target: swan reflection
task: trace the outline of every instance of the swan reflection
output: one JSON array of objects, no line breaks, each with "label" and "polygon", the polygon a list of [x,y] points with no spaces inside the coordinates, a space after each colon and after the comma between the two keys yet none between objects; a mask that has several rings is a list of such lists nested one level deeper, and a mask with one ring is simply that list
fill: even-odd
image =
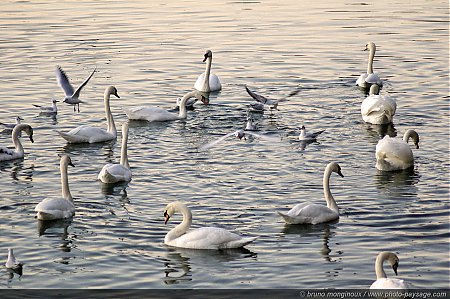
[{"label": "swan reflection", "polygon": [[391,137],[396,137],[397,135],[397,131],[394,126],[393,123],[383,124],[372,124],[363,122],[363,126],[364,126],[370,138],[370,141],[375,144],[381,139],[385,136],[387,135]]},{"label": "swan reflection", "polygon": [[[69,236],[68,229],[72,222],[72,218],[68,219],[50,220],[37,220],[37,224],[38,232],[39,236],[55,237],[59,237],[61,240],[59,247],[63,252],[70,252],[73,246],[72,244],[72,240]],[[62,234],[60,231],[61,227],[63,230]]]},{"label": "swan reflection", "polygon": [[415,171],[414,166],[404,170],[398,171],[383,171],[377,170],[375,177],[376,188],[386,193],[389,198],[396,199],[407,197],[409,198],[413,197],[417,197],[417,185],[420,180],[420,176],[419,172]]}]

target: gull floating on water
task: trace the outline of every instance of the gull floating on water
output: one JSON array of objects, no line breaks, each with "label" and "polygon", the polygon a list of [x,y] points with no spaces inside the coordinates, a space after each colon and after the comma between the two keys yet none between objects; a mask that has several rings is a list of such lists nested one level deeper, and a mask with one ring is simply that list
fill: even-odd
[{"label": "gull floating on water", "polygon": [[53,99],[52,102],[52,106],[43,106],[35,104],[32,105],[40,109],[41,113],[50,114],[57,114],[57,107],[56,103],[60,101]]},{"label": "gull floating on water", "polygon": [[7,131],[9,132],[13,130],[16,125],[21,123],[21,119],[22,120],[24,119],[19,116],[15,117],[16,123],[6,123],[0,122],[0,125],[4,126],[5,128],[4,132]]},{"label": "gull floating on water", "polygon": [[78,113],[79,111],[79,104],[83,102],[79,99],[80,93],[82,89],[89,81],[95,72],[96,68],[94,70],[86,80],[74,91],[73,87],[70,83],[68,77],[65,72],[64,72],[60,66],[56,66],[56,75],[58,83],[63,90],[65,94],[65,98],[64,98],[63,102],[74,106],[74,112],[76,104],[78,108]]},{"label": "gull floating on water", "polygon": [[21,269],[23,265],[23,263],[18,262],[15,257],[12,248],[8,248],[8,258],[5,264],[5,266],[7,269],[11,269],[15,271],[17,271]]},{"label": "gull floating on water", "polygon": [[323,130],[311,133],[307,133],[306,130],[305,126],[304,125],[300,128],[300,132],[299,139],[301,141],[315,141],[318,136],[319,135],[325,131],[326,130]]}]

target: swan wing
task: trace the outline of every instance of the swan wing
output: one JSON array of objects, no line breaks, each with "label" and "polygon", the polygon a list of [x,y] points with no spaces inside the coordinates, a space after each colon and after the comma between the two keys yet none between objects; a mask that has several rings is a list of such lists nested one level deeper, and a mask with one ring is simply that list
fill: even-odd
[{"label": "swan wing", "polygon": [[390,138],[389,136],[385,136],[383,139],[378,142],[376,146],[376,150],[377,168],[381,170],[385,170],[387,171],[399,169],[404,169],[408,168],[413,165],[414,161],[412,151],[410,147],[407,143],[400,139],[394,138]]},{"label": "swan wing", "polygon": [[159,107],[154,107],[138,106],[140,107],[124,108],[122,109],[130,120],[146,120],[150,122],[155,121],[165,121],[174,120],[178,119],[178,115],[172,113],[166,110]]},{"label": "swan wing", "polygon": [[379,78],[378,74],[374,73],[370,73],[372,74],[368,74],[364,81],[370,84],[376,84],[380,86],[384,85],[383,84],[382,80]]},{"label": "swan wing", "polygon": [[56,69],[56,73],[57,81],[60,86],[63,90],[65,94],[66,97],[70,97],[74,94],[74,90],[71,84],[70,83],[68,78],[65,72],[64,72],[60,66],[57,66]]},{"label": "swan wing", "polygon": [[205,227],[201,228],[192,230],[181,236],[171,241],[170,241],[168,245],[185,248],[198,249],[214,249],[237,248],[242,247],[255,240],[257,237],[244,237],[221,228],[211,227]]},{"label": "swan wing", "polygon": [[98,179],[105,183],[113,183],[130,181],[132,176],[131,171],[127,168],[120,164],[113,164],[109,163],[109,164],[104,165],[98,176]]},{"label": "swan wing", "polygon": [[368,75],[369,74],[365,73],[360,75],[356,82],[356,85],[363,87],[366,87],[367,85],[366,81],[365,81]]},{"label": "swan wing", "polygon": [[38,204],[35,208],[35,212],[37,212],[37,218],[41,220],[50,220],[68,218],[74,215],[75,211],[74,204],[70,201],[66,199],[60,198],[46,198]]},{"label": "swan wing", "polygon": [[396,111],[396,102],[392,98],[388,96],[378,95],[372,95],[363,100],[361,107],[361,114],[364,121],[375,124],[380,124],[387,123],[391,122],[394,115]]},{"label": "swan wing", "polygon": [[14,150],[6,147],[0,147],[0,155],[12,155],[16,152]]},{"label": "swan wing", "polygon": [[239,131],[233,131],[235,132],[231,132],[215,140],[204,145],[200,147],[199,146],[199,150],[206,150],[212,147],[221,142],[227,138],[233,135]]},{"label": "swan wing", "polygon": [[105,141],[115,139],[114,135],[110,133],[105,130],[100,128],[83,125],[71,130],[67,133],[62,132],[57,130],[60,135],[70,143],[80,143],[87,142],[91,143]]},{"label": "swan wing", "polygon": [[78,98],[82,89],[89,81],[96,71],[96,66],[95,68],[88,78],[85,79],[85,80],[77,89],[73,94],[72,97],[77,98]]},{"label": "swan wing", "polygon": [[371,284],[370,289],[408,289],[408,285],[407,284],[404,280],[393,278],[380,278]]},{"label": "swan wing", "polygon": [[222,86],[218,76],[214,74],[210,74],[209,81],[210,86],[210,90],[211,92],[216,91],[218,91],[222,89]]},{"label": "swan wing", "polygon": [[319,204],[303,203],[295,206],[292,209],[286,213],[278,213],[283,217],[287,223],[292,224],[316,224],[331,221],[339,218],[339,214],[325,206]]}]

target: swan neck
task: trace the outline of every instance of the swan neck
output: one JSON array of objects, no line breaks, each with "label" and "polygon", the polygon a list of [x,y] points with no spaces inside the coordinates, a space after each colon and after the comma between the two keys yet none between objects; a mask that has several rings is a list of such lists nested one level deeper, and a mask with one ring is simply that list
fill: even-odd
[{"label": "swan neck", "polygon": [[377,279],[384,278],[386,278],[387,277],[385,272],[383,268],[383,263],[388,257],[388,253],[386,252],[382,252],[377,256],[375,264],[375,270]]},{"label": "swan neck", "polygon": [[121,151],[121,155],[120,164],[128,169],[130,169],[129,162],[128,163],[127,149],[128,133],[128,129],[124,129],[122,133],[122,140]]},{"label": "swan neck", "polygon": [[72,197],[69,189],[68,176],[68,163],[65,161],[61,161],[60,168],[61,175],[62,195],[63,198],[73,202],[73,198]]},{"label": "swan neck", "polygon": [[403,137],[403,141],[407,143],[408,143],[410,137],[411,138],[415,139],[415,136],[418,134],[413,130],[407,130],[404,135]]},{"label": "swan neck", "polygon": [[373,72],[373,62],[375,54],[375,48],[373,47],[370,48],[368,63],[367,70],[367,74],[372,74]]},{"label": "swan neck", "polygon": [[180,102],[179,109],[179,114],[178,118],[180,119],[184,119],[187,117],[187,113],[186,104],[189,99],[195,95],[195,90],[184,95]]},{"label": "swan neck", "polygon": [[179,237],[187,232],[190,227],[192,223],[192,214],[188,208],[186,206],[182,205],[177,205],[176,207],[176,211],[182,212],[183,218],[182,222],[166,234],[165,241],[167,243]]},{"label": "swan neck", "polygon": [[104,96],[104,101],[105,113],[107,121],[107,131],[115,136],[117,135],[117,132],[114,120],[111,112],[110,105],[110,94],[108,90],[106,90]]},{"label": "swan neck", "polygon": [[324,173],[323,180],[323,184],[324,196],[327,203],[327,207],[332,210],[339,214],[339,210],[334,198],[332,194],[331,194],[329,182],[330,182],[330,177],[332,172],[331,168],[327,167]]},{"label": "swan neck", "polygon": [[12,133],[12,141],[15,148],[15,152],[19,153],[23,153],[24,151],[22,144],[19,138],[20,133],[22,130],[22,126],[24,125],[16,125]]},{"label": "swan neck", "polygon": [[210,91],[210,86],[209,81],[211,70],[212,61],[212,57],[208,57],[207,61],[206,62],[206,66],[204,80],[204,86],[203,91],[208,92]]}]

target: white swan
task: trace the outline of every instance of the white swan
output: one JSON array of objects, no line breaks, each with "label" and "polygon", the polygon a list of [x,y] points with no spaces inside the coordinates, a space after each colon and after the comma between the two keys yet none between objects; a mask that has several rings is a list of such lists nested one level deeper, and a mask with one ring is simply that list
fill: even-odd
[{"label": "white swan", "polygon": [[74,89],[70,83],[70,82],[67,76],[60,66],[56,66],[56,73],[57,81],[60,86],[63,90],[65,94],[65,98],[64,98],[63,102],[74,106],[74,112],[75,110],[75,106],[77,106],[78,108],[78,112],[80,112],[79,107],[79,104],[83,102],[79,99],[80,93],[82,89],[89,81],[95,72],[96,68],[94,70],[86,80],[74,91]]},{"label": "white swan", "polygon": [[396,101],[388,95],[387,96],[379,95],[379,86],[375,84],[370,87],[369,96],[362,101],[361,108],[361,114],[364,121],[368,123],[375,124],[387,124],[392,122],[397,108]]},{"label": "white swan", "polygon": [[212,58],[212,54],[211,50],[207,50],[204,55],[204,59],[203,62],[207,61],[206,65],[206,69],[198,78],[194,85],[194,88],[200,91],[205,92],[209,92],[218,91],[222,89],[222,87],[219,79],[217,75],[211,73]]},{"label": "white swan", "polygon": [[33,135],[33,130],[31,126],[27,124],[17,124],[12,131],[12,141],[14,145],[14,149],[10,149],[6,147],[0,147],[0,161],[5,161],[17,159],[24,157],[24,150],[21,142],[20,141],[19,136],[21,135],[21,131],[25,131],[29,137],[30,141],[34,144]]},{"label": "white swan", "polygon": [[335,220],[339,218],[339,209],[330,191],[329,182],[332,171],[336,173],[343,177],[344,177],[341,171],[341,167],[335,162],[331,162],[326,166],[323,178],[323,187],[325,199],[327,203],[327,206],[307,202],[305,203],[298,204],[286,213],[282,212],[278,212],[284,219],[287,224],[315,224],[327,222]]},{"label": "white swan", "polygon": [[323,130],[311,133],[307,133],[304,125],[302,125],[301,129],[300,127],[300,131],[299,140],[302,141],[310,141],[312,142],[316,140],[318,136],[319,135],[325,131],[326,130]]},{"label": "white swan", "polygon": [[204,227],[192,230],[188,232],[192,222],[192,215],[188,207],[184,204],[180,202],[172,202],[166,206],[164,213],[165,221],[165,225],[175,212],[181,212],[183,216],[183,220],[181,224],[178,225],[167,233],[163,242],[167,245],[177,247],[195,249],[216,249],[239,248],[244,246],[254,241],[258,237],[243,237],[237,234],[228,231],[222,228],[210,227]]},{"label": "white swan", "polygon": [[52,102],[52,106],[43,106],[35,104],[32,105],[40,109],[41,113],[52,114],[57,114],[57,107],[56,103],[60,101],[53,99]]},{"label": "white swan", "polygon": [[110,94],[114,95],[118,98],[120,98],[117,92],[117,90],[114,86],[110,86],[105,90],[104,97],[104,104],[107,122],[107,130],[101,129],[102,128],[92,127],[87,125],[83,125],[71,130],[67,133],[62,132],[57,130],[58,133],[66,140],[70,143],[94,143],[107,141],[116,139],[117,133],[113,117],[111,112],[110,105]]},{"label": "white swan", "polygon": [[72,217],[75,213],[75,208],[72,196],[69,189],[68,178],[68,165],[75,167],[68,155],[62,155],[60,162],[61,181],[62,189],[62,198],[47,198],[42,201],[34,208],[37,213],[37,219],[42,220],[52,220],[68,218]]},{"label": "white swan", "polygon": [[128,160],[127,152],[128,130],[128,123],[124,123],[122,126],[122,138],[121,153],[120,164],[115,164],[109,163],[104,165],[102,169],[98,175],[98,179],[104,183],[108,183],[127,182],[131,180],[132,176]]},{"label": "white swan", "polygon": [[403,139],[396,138],[392,138],[387,135],[377,143],[376,148],[376,169],[384,171],[392,171],[406,169],[412,167],[414,163],[413,153],[408,143],[409,138],[412,138],[417,149],[419,148],[419,136],[417,132],[410,129],[404,133]]},{"label": "white swan", "polygon": [[14,255],[13,250],[12,248],[8,248],[8,256],[5,266],[8,269],[17,270],[22,268],[23,264],[16,260],[15,256]]},{"label": "white swan", "polygon": [[385,252],[387,251],[379,253],[376,259],[375,265],[375,269],[377,280],[370,285],[370,289],[408,289],[407,283],[402,280],[394,278],[387,278],[386,274],[383,268],[383,261],[388,260],[397,276],[397,270],[399,262],[397,255],[391,252]]},{"label": "white swan", "polygon": [[145,120],[151,122],[157,122],[170,121],[182,119],[186,119],[187,115],[186,103],[190,98],[195,97],[205,103],[209,100],[199,91],[191,91],[183,96],[179,108],[179,113],[175,114],[164,109],[159,107],[151,107],[143,106],[128,108],[123,108],[123,110],[127,116],[131,120]]},{"label": "white swan", "polygon": [[370,43],[367,43],[364,51],[370,50],[369,51],[369,56],[368,60],[367,73],[361,74],[359,78],[357,79],[356,84],[357,85],[363,88],[369,88],[372,84],[376,84],[380,86],[384,85],[382,81],[377,74],[373,72],[373,60],[375,55],[376,49],[376,45],[372,42],[368,42]]}]

